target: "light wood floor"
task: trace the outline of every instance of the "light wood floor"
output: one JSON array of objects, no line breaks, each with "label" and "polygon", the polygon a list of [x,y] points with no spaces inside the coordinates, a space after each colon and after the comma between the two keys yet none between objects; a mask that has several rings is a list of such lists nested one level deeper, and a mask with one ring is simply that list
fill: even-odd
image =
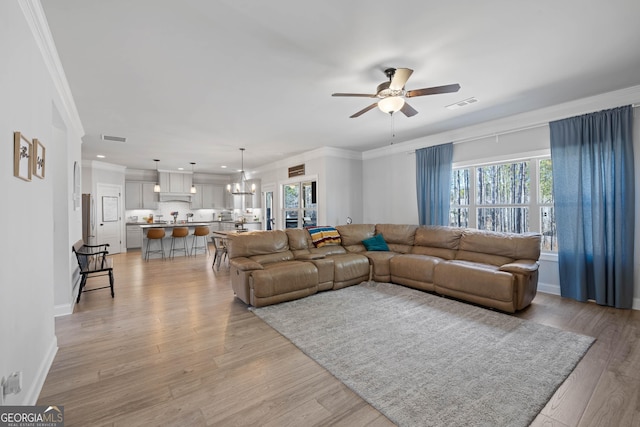
[{"label": "light wood floor", "polygon": [[[65,405],[65,426],[206,426],[262,425],[267,426],[390,426],[391,422],[249,311],[243,303],[233,297],[228,270],[211,271],[211,259],[204,256],[143,262],[138,251],[114,256],[116,284],[114,300],[106,289],[85,293],[74,314],[55,319],[59,349],[38,401],[38,405]],[[591,304],[581,304],[550,295],[538,294],[532,306],[517,315],[521,318],[596,337],[596,341],[577,368],[559,389],[532,425],[536,426],[640,426],[640,312],[610,309]],[[103,278],[89,280],[89,287],[101,285]]]}]

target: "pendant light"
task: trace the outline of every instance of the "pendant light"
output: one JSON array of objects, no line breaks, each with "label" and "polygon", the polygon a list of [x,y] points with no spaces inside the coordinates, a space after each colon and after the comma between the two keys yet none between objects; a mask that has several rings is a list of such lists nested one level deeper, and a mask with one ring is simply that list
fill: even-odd
[{"label": "pendant light", "polygon": [[154,161],[156,165],[156,174],[157,178],[156,183],[154,186],[153,190],[155,193],[159,193],[161,190],[159,183],[159,178],[158,165],[159,159],[154,159]]},{"label": "pendant light", "polygon": [[245,148],[239,148],[242,154],[240,176],[240,184],[237,183],[233,189],[232,188],[231,184],[227,184],[227,190],[229,194],[240,196],[247,195],[251,195],[255,194],[256,189],[254,184],[251,185],[251,189],[248,191],[246,188],[246,177],[244,169],[243,158]]},{"label": "pendant light", "polygon": [[[190,189],[190,193],[192,194],[196,194],[197,192],[197,190],[195,186],[192,181],[192,185]],[[194,168],[195,162],[190,162],[190,163],[192,167],[192,176],[193,178]]]}]

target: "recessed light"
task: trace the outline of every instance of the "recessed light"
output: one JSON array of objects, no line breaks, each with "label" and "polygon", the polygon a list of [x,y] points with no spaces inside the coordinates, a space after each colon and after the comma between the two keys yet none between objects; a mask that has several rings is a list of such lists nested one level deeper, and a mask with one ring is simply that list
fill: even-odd
[{"label": "recessed light", "polygon": [[226,165],[222,165],[221,168],[225,169],[228,167]]},{"label": "recessed light", "polygon": [[181,171],[185,169],[182,167],[178,167],[178,170],[182,170]]},{"label": "recessed light", "polygon": [[104,158],[107,156],[100,154],[96,155],[97,158]]}]

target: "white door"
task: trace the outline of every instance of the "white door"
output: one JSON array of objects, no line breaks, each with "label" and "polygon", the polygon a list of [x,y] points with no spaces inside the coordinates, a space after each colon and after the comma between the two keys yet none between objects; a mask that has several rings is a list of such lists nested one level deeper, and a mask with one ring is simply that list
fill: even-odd
[{"label": "white door", "polygon": [[108,243],[110,245],[109,250],[110,253],[121,253],[122,231],[123,227],[121,211],[122,207],[121,186],[117,185],[97,184],[97,197],[96,204],[97,210],[96,214],[97,222],[97,244],[104,244]]}]

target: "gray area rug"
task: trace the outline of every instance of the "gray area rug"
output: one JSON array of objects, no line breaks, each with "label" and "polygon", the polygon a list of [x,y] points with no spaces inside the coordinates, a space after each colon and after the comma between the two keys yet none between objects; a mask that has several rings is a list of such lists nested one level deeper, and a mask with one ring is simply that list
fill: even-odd
[{"label": "gray area rug", "polygon": [[496,312],[393,284],[367,282],[341,290],[324,292],[303,299],[256,309],[252,311],[391,420],[401,426],[528,426],[594,342],[593,338],[549,327]]}]

